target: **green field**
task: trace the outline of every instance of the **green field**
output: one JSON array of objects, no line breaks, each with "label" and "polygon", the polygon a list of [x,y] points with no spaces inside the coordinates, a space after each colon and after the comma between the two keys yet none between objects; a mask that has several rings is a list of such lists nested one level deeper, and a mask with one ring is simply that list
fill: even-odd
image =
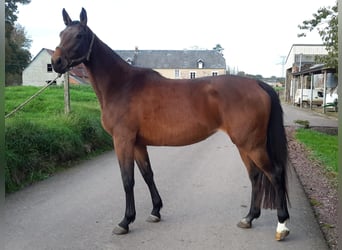
[{"label": "green field", "polygon": [[313,159],[318,161],[324,166],[326,171],[336,176],[338,172],[338,136],[329,135],[325,134],[315,131],[307,129],[300,129],[296,131],[296,139],[303,143],[309,151],[310,155]]},{"label": "green field", "polygon": [[[73,162],[84,158],[92,154],[112,148],[112,139],[103,129],[100,122],[100,111],[99,104],[93,89],[89,86],[75,86],[70,88],[71,104],[71,112],[68,116],[64,114],[64,91],[63,87],[52,86],[48,88],[37,97],[15,114],[5,120],[5,144],[6,150],[5,155],[7,164],[5,169],[6,193],[15,191],[36,181],[46,178],[62,168],[68,167]],[[5,87],[5,114],[7,114],[40,89],[39,87],[20,86],[18,87]]]}]

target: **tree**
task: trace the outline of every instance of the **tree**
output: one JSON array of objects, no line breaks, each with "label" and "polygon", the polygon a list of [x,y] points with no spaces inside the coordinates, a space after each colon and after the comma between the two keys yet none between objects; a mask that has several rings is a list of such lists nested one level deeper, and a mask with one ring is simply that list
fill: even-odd
[{"label": "tree", "polygon": [[[302,25],[298,25],[299,30],[305,30],[310,32],[316,29],[322,39],[323,43],[326,47],[328,54],[324,56],[317,57],[318,62],[324,63],[328,66],[336,69],[337,71],[338,65],[338,3],[337,0],[335,5],[331,7],[324,7],[320,8],[317,12],[313,14],[313,18],[309,20],[303,21]],[[306,37],[306,32],[298,34],[298,37]]]},{"label": "tree", "polygon": [[31,55],[29,51],[31,40],[26,37],[26,33],[24,28],[17,23],[16,25],[18,9],[17,11],[18,3],[23,4],[28,4],[32,0],[6,0],[5,3],[5,81],[6,85],[12,85],[21,83],[21,76],[23,69],[27,66],[31,59]]},{"label": "tree", "polygon": [[23,4],[28,4],[32,1],[30,0],[5,0],[5,21],[11,24],[12,25],[14,25],[17,20],[18,7],[18,3]]},{"label": "tree", "polygon": [[223,53],[221,52],[225,49],[223,48],[222,47],[220,44],[216,44],[216,46],[212,49],[220,53],[221,54]]}]

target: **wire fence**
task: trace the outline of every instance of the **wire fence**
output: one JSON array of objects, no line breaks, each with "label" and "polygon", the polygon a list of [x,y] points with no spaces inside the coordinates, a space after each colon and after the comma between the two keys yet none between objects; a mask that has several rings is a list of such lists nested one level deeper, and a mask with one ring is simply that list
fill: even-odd
[{"label": "wire fence", "polygon": [[58,74],[56,78],[48,82],[48,84],[42,88],[37,92],[16,108],[12,111],[6,115],[5,114],[5,119],[9,118],[11,116],[21,109],[26,105],[40,94],[46,89],[50,86],[55,83],[56,80],[60,77],[61,77],[61,74]]}]

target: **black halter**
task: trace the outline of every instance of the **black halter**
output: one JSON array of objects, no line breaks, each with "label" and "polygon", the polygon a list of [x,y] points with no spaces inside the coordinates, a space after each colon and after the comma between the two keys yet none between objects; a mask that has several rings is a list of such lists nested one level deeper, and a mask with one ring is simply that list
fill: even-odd
[{"label": "black halter", "polygon": [[69,64],[70,68],[72,65],[76,65],[85,61],[89,61],[92,50],[92,49],[94,42],[95,38],[95,34],[93,32],[92,34],[92,38],[89,46],[88,53],[86,55],[76,59],[72,59]]},{"label": "black halter", "polygon": [[[66,58],[68,62],[68,68],[69,68],[84,62],[87,61],[89,61],[93,46],[95,38],[95,34],[93,33],[92,32],[92,37],[87,54],[75,59],[69,59],[66,55]],[[62,46],[58,46],[59,49],[64,50]]]}]

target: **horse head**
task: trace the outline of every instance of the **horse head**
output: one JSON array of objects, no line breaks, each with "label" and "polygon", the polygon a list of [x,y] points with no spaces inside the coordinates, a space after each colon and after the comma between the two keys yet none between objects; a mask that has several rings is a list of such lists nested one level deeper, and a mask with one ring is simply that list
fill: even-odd
[{"label": "horse head", "polygon": [[65,23],[66,27],[60,34],[60,44],[56,47],[55,51],[52,56],[51,60],[54,70],[58,73],[64,73],[72,67],[84,62],[89,61],[92,50],[93,45],[95,36],[93,32],[88,28],[87,23],[87,13],[83,7],[80,16],[80,21],[72,21],[65,9],[62,11],[64,23]]}]

